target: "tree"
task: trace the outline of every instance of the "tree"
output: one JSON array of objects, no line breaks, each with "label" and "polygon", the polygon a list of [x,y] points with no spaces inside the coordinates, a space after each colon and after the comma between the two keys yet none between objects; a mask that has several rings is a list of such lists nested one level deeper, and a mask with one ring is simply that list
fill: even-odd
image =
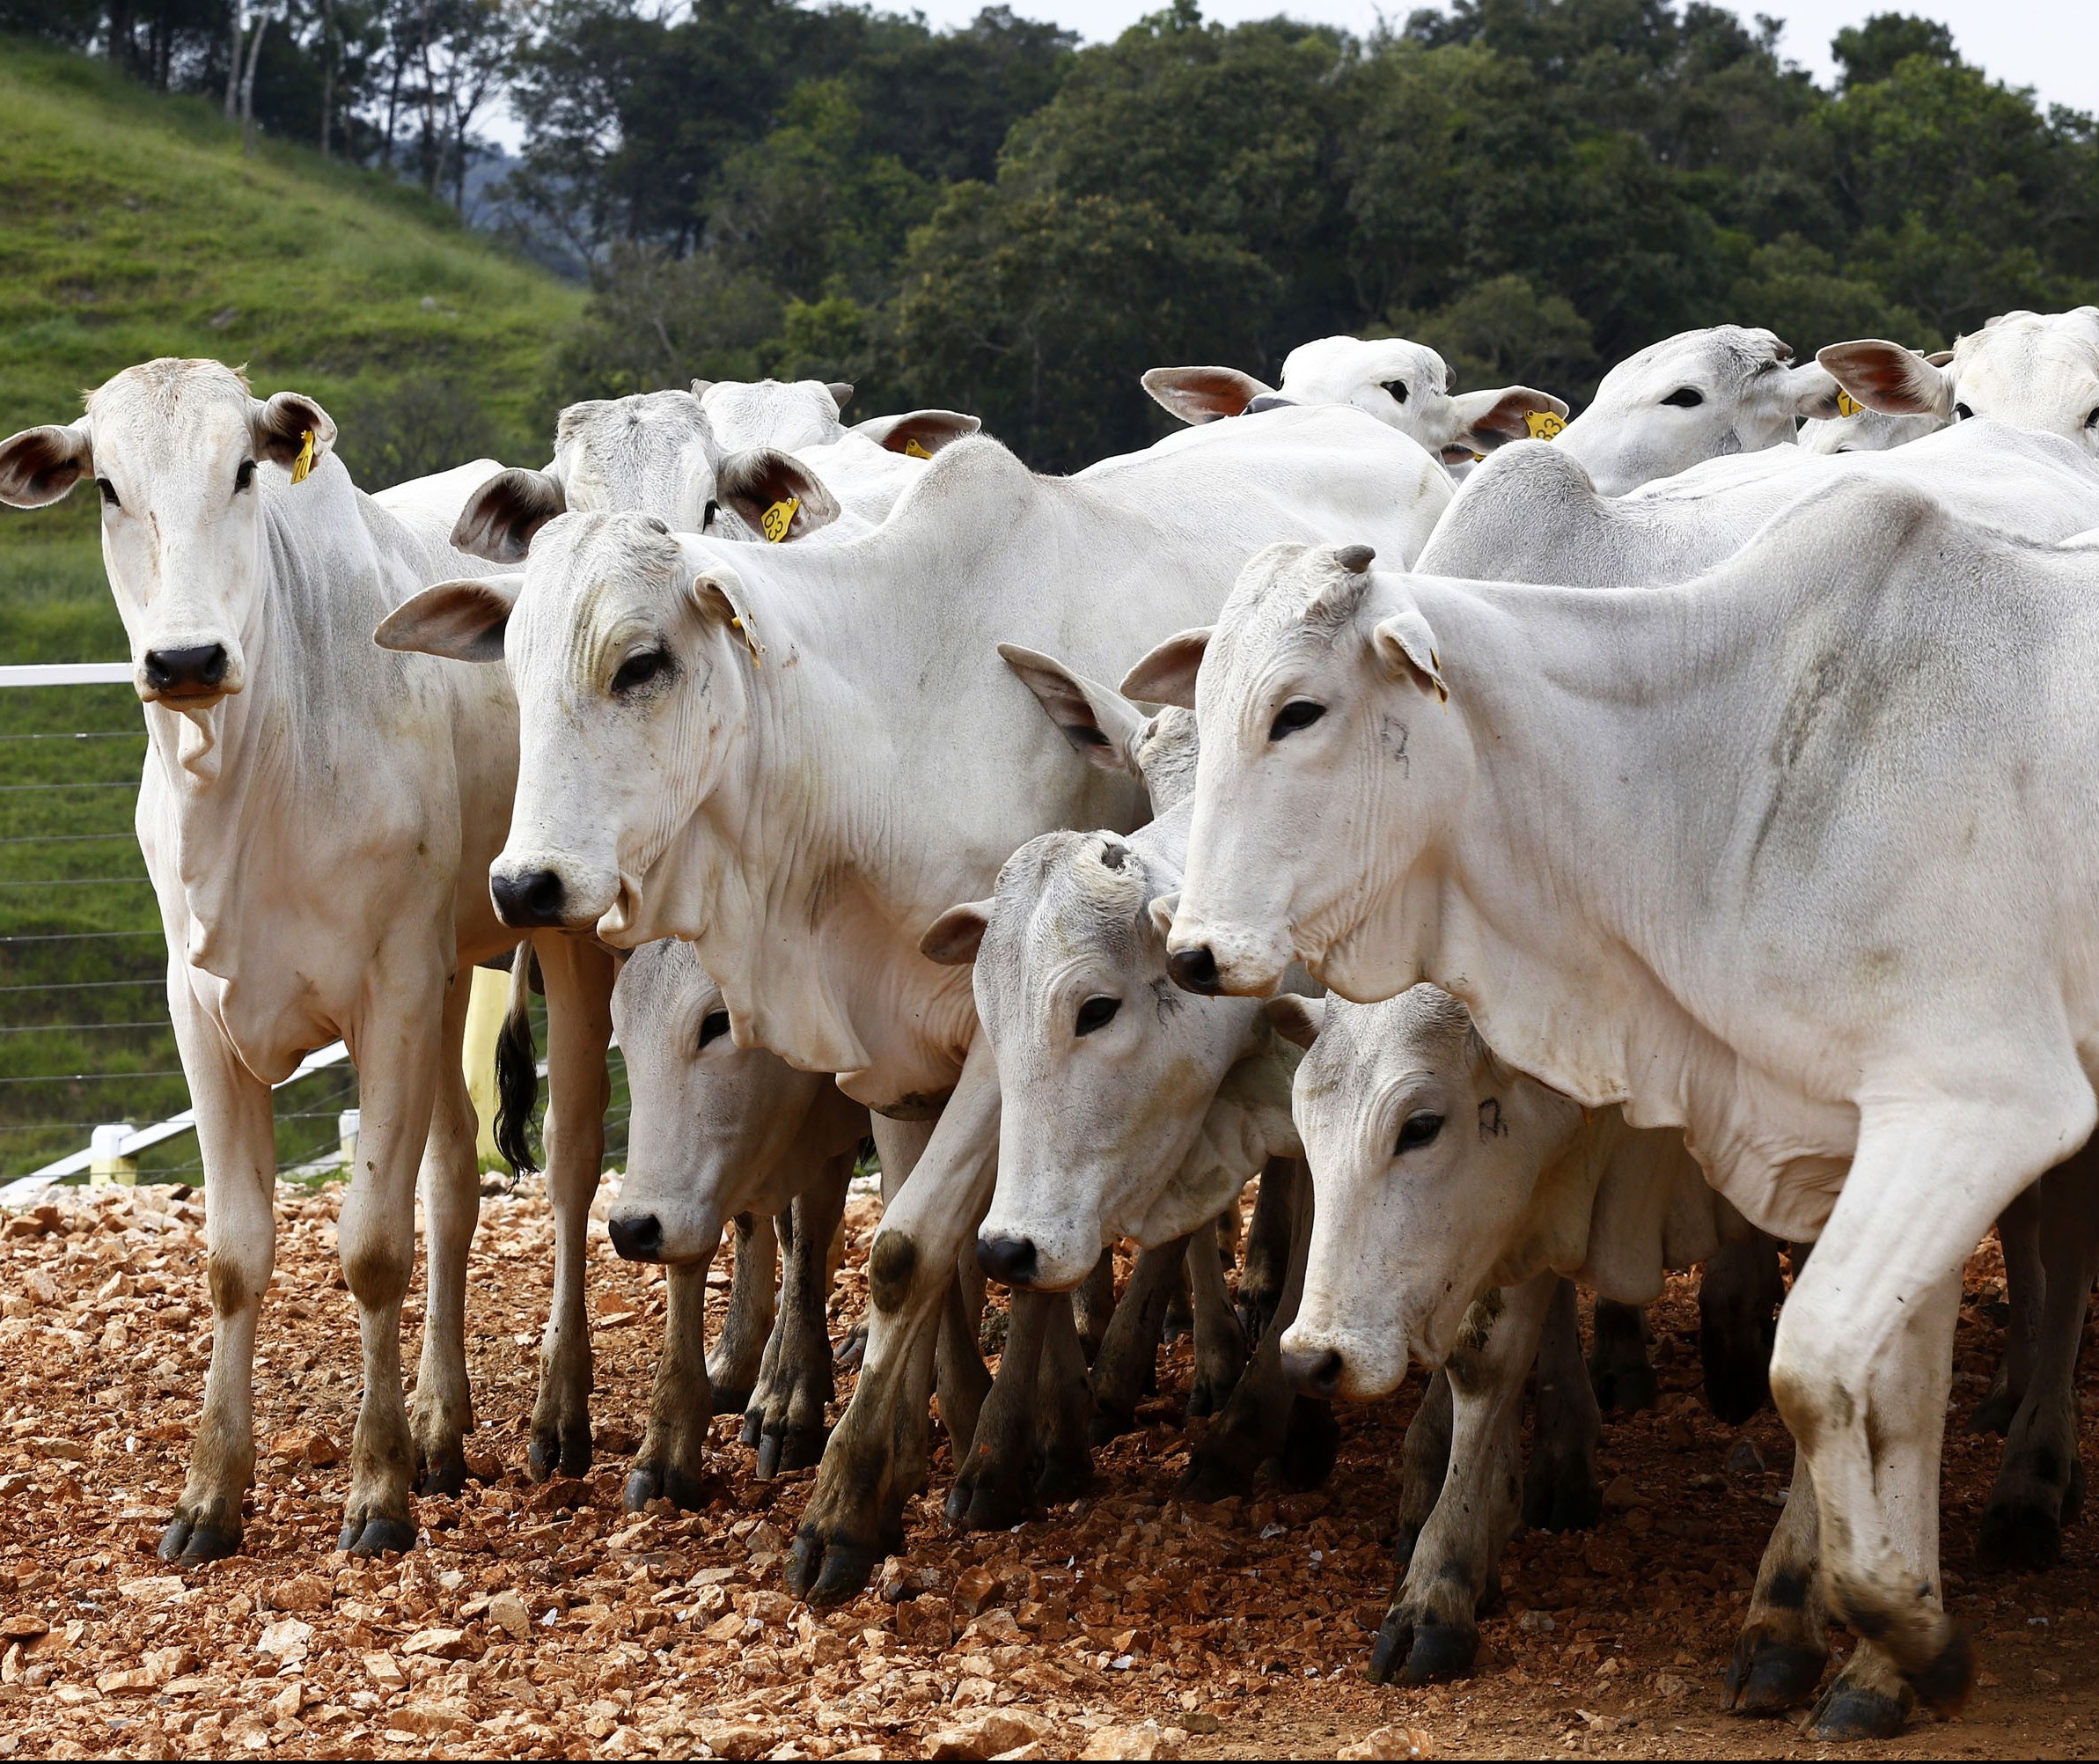
[{"label": "tree", "polygon": [[1839,68],[1840,92],[1888,78],[1901,62],[1918,55],[1947,67],[1959,63],[1951,32],[1947,26],[1913,14],[1883,13],[1870,16],[1862,25],[1840,28],[1831,43],[1832,55]]}]

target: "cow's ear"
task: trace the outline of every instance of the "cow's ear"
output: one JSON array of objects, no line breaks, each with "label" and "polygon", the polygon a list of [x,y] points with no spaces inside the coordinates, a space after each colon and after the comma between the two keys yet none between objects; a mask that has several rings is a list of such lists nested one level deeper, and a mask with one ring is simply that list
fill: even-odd
[{"label": "cow's ear", "polygon": [[1270,1024],[1283,1039],[1308,1050],[1312,1047],[1323,1026],[1329,1000],[1283,993],[1265,1001],[1263,1008]]},{"label": "cow's ear", "polygon": [[840,504],[816,474],[792,455],[774,448],[753,448],[729,455],[717,471],[716,498],[722,506],[731,511],[768,541],[782,542],[802,538],[839,518]]},{"label": "cow's ear", "polygon": [[1251,376],[1229,367],[1193,366],[1149,369],[1141,377],[1142,388],[1160,405],[1186,423],[1200,424],[1241,415],[1252,400],[1274,390]]},{"label": "cow's ear", "polygon": [[331,451],[337,431],[335,423],[317,402],[297,393],[282,392],[254,406],[251,417],[253,445],[258,458],[267,458],[292,471],[299,480]]},{"label": "cow's ear", "polygon": [[1143,702],[1172,705],[1193,710],[1196,677],[1215,627],[1202,627],[1184,631],[1166,639],[1144,657],[1125,675],[1119,688],[1124,696]]},{"label": "cow's ear", "polygon": [[522,572],[441,583],[424,589],[393,611],[373,634],[379,647],[400,651],[424,653],[462,661],[491,662],[503,660],[507,622],[524,581]]},{"label": "cow's ear", "polygon": [[855,425],[852,430],[889,451],[921,458],[928,458],[952,441],[977,433],[981,426],[980,418],[962,413],[939,409],[922,409],[899,415],[869,419]]},{"label": "cow's ear", "polygon": [[1515,386],[1456,395],[1451,401],[1457,429],[1448,446],[1465,450],[1467,453],[1485,453],[1508,441],[1528,438],[1532,434],[1531,415],[1548,415],[1565,423],[1570,406],[1555,396],[1527,387]]},{"label": "cow's ear", "polygon": [[1013,643],[1000,643],[998,652],[1016,675],[1028,687],[1069,746],[1090,763],[1104,770],[1132,773],[1131,747],[1147,719],[1134,706],[1115,691],[1073,673],[1053,658]]},{"label": "cow's ear", "polygon": [[1155,896],[1147,904],[1146,909],[1150,922],[1162,941],[1171,937],[1179,898],[1179,890]]},{"label": "cow's ear", "polygon": [[1793,415],[1799,419],[1828,421],[1844,415],[1838,401],[1843,390],[1827,369],[1816,363],[1785,371],[1785,379]]},{"label": "cow's ear", "polygon": [[1440,701],[1447,702],[1449,695],[1431,628],[1420,612],[1411,607],[1380,621],[1371,634],[1371,644],[1382,665],[1393,679],[1411,679],[1426,689],[1434,691]]},{"label": "cow's ear", "polygon": [[953,906],[939,915],[921,939],[920,950],[928,959],[944,966],[964,966],[974,961],[988,926],[994,902],[990,899]]},{"label": "cow's ear", "polygon": [[1890,415],[1932,415],[1945,420],[1952,415],[1952,379],[1945,371],[1898,344],[1881,340],[1863,340],[1830,345],[1818,351],[1817,360],[1845,392],[1863,407]]},{"label": "cow's ear", "polygon": [[84,422],[76,425],[36,427],[19,432],[0,445],[0,502],[20,508],[36,508],[54,503],[66,496],[83,477],[93,474],[92,450],[88,424]]},{"label": "cow's ear", "polygon": [[827,385],[827,389],[840,413],[855,396],[855,387],[852,382],[833,382]]},{"label": "cow's ear", "polygon": [[565,492],[560,481],[549,474],[522,468],[507,468],[485,482],[466,503],[451,533],[451,544],[463,553],[500,563],[520,564],[527,555],[534,533],[549,520],[565,511]]}]

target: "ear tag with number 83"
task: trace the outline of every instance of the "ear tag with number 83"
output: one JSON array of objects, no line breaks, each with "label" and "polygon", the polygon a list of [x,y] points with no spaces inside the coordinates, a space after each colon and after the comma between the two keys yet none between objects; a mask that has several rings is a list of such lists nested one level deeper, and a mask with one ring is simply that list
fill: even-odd
[{"label": "ear tag with number 83", "polygon": [[1525,421],[1530,438],[1552,441],[1567,427],[1566,420],[1554,412],[1548,410],[1526,413]]}]

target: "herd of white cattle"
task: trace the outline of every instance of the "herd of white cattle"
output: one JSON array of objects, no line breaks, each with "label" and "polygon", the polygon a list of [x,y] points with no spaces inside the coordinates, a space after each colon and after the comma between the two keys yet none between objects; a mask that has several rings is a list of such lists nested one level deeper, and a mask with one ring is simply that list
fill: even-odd
[{"label": "herd of white cattle", "polygon": [[[1194,1330],[1193,1496],[1332,1467],[1332,1400],[1382,1397],[1418,1362],[1438,1372],[1407,1439],[1398,1526],[1407,1562],[1372,1667],[1410,1682],[1465,1673],[1513,1527],[1595,1520],[1597,1396],[1652,1390],[1636,1316],[1671,1270],[1703,1265],[1706,1390],[1729,1420],[1774,1397],[1800,1456],[1728,1676],[1737,1707],[1774,1712],[1816,1698],[1834,1617],[1860,1639],[1816,1709],[1824,1736],[1878,1735],[1964,1697],[1975,1660],[1940,1598],[1937,1481],[1964,1260],[1997,1221],[2015,1316],[1993,1414],[2009,1437],[1981,1542],[1998,1560],[2045,1564],[2081,1497],[2074,1374],[2099,1244],[2099,1194],[2081,1158],[2099,1107],[2099,310],[2004,315],[1941,356],[1848,342],[1802,365],[1771,332],[1727,326],[1669,338],[1614,368],[1583,413],[1527,387],[1458,393],[1441,356],[1408,341],[1325,338],[1292,353],[1275,387],[1227,368],[1155,369],[1144,387],[1189,428],[1063,479],[1036,475],[965,415],[926,410],[845,426],[849,386],[716,383],[571,407],[544,471],[481,460],[371,496],[353,487],[324,409],[211,361],[159,359],[116,373],[76,421],[0,444],[0,501],[39,507],[91,479],[150,738],[136,820],[169,944],[169,996],[206,1167],[213,1354],[188,1480],[161,1553],[192,1562],[236,1551],[254,1465],[251,1364],[274,1253],[272,1084],[339,1035],[358,1068],[363,1121],[339,1230],[365,1372],[341,1544],[365,1553],[414,1546],[414,1493],[459,1489],[473,1413],[464,1346],[478,1128],[459,1062],[472,965],[510,959],[503,1142],[521,1160],[535,1076],[528,988],[547,998],[546,1167],[557,1242],[531,1469],[576,1474],[591,1461],[585,1254],[616,1029],[633,1092],[627,1172],[608,1230],[621,1255],[669,1265],[666,1343],[627,1500],[702,1503],[709,1415],[741,1411],[762,1474],[821,1461],[789,1581],[818,1604],[861,1589],[926,1481],[933,1399],[954,1449],[953,1522],[1002,1526],[1090,1485],[1090,1444],[1129,1423],[1177,1291]],[[884,1188],[857,1389],[833,1430],[826,1310],[848,1175],[871,1132]],[[412,1396],[399,1363],[420,1180],[427,1230],[428,1318]],[[729,1320],[708,1351],[706,1271],[730,1221],[739,1235]],[[986,1275],[1013,1290],[996,1381],[975,1343]],[[1582,1368],[1574,1284],[1597,1297],[1596,1353]],[[1539,1418],[1527,1474],[1518,1422],[1533,1367]],[[1141,1251],[1118,1303],[1110,1248]]]}]

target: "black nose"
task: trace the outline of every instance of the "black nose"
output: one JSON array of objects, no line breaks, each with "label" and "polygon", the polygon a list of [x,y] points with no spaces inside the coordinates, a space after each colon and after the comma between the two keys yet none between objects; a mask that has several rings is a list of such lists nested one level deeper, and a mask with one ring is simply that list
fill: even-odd
[{"label": "black nose", "polygon": [[1010,1287],[1025,1288],[1031,1285],[1037,1273],[1038,1258],[1036,1246],[1031,1238],[996,1236],[979,1238],[975,1256],[980,1268],[987,1277]]},{"label": "black nose", "polygon": [[1208,946],[1202,945],[1172,953],[1169,959],[1170,973],[1174,982],[1184,990],[1201,995],[1218,996],[1222,993],[1215,959]]},{"label": "black nose", "polygon": [[498,876],[491,878],[491,893],[500,918],[510,926],[519,928],[555,926],[561,923],[565,891],[561,877],[550,870],[541,869],[514,877]]},{"label": "black nose", "polygon": [[1311,1352],[1284,1349],[1281,1356],[1281,1371],[1289,1384],[1303,1393],[1321,1398],[1332,1398],[1339,1388],[1343,1365],[1342,1356],[1338,1350],[1331,1349]]},{"label": "black nose", "polygon": [[143,660],[146,682],[158,691],[183,693],[210,689],[222,684],[229,660],[223,644],[214,643],[195,647],[148,651]]},{"label": "black nose", "polygon": [[660,1261],[663,1236],[661,1222],[654,1213],[635,1216],[614,1214],[607,1219],[608,1236],[618,1255],[626,1260],[651,1262]]}]

